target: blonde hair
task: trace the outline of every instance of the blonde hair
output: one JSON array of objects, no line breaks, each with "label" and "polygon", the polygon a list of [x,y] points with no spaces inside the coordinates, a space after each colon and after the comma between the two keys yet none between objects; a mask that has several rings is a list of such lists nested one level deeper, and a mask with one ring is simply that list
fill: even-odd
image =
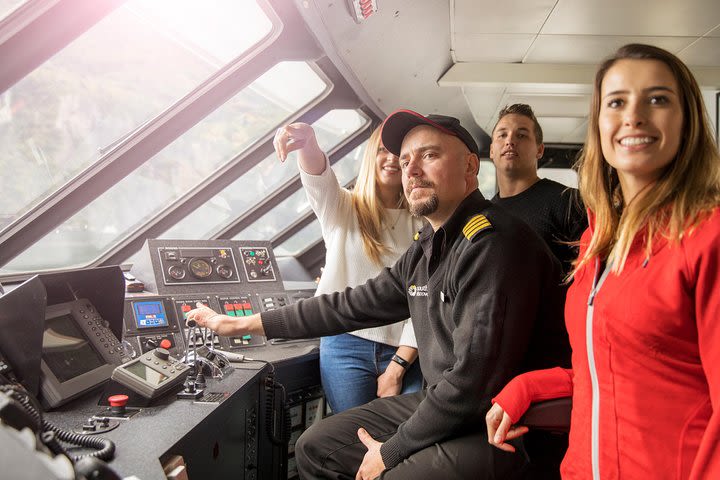
[{"label": "blonde hair", "polygon": [[[640,230],[647,226],[647,233],[644,239],[645,252],[648,258],[652,250],[652,239],[659,233],[676,242],[706,217],[713,208],[720,204],[720,156],[714,141],[698,84],[687,66],[674,55],[657,47],[639,44],[630,44],[622,47],[600,65],[595,78],[586,142],[578,162],[579,174],[579,189],[585,205],[595,215],[595,225],[590,243],[583,256],[578,259],[573,273],[595,258],[612,259],[612,272],[619,273],[624,268],[633,240]],[[622,198],[617,171],[608,164],[602,153],[599,129],[599,117],[602,82],[607,72],[617,61],[624,59],[657,60],[668,66],[677,82],[683,114],[682,137],[676,156],[661,174],[658,180],[622,208]]]},{"label": "blonde hair", "polygon": [[[387,254],[391,253],[391,249],[381,241],[382,225],[387,223],[386,212],[378,195],[377,183],[376,156],[381,144],[380,133],[382,128],[378,127],[370,136],[363,157],[356,182],[352,192],[352,205],[357,217],[363,244],[363,249],[372,262],[379,266],[383,266],[382,257]],[[407,208],[407,202],[400,187],[397,208]]]}]

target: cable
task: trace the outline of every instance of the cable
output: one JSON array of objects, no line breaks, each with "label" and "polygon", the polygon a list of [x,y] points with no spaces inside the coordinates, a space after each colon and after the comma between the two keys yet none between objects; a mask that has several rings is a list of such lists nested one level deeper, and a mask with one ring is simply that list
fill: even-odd
[{"label": "cable", "polygon": [[[244,361],[252,361],[264,363],[269,366],[270,371],[265,378],[265,390],[266,394],[265,401],[265,418],[266,432],[272,444],[277,445],[287,445],[290,437],[291,423],[290,416],[288,410],[286,391],[284,385],[275,381],[275,369],[272,363],[267,361],[258,359],[254,360],[246,357]],[[276,390],[280,390],[280,406],[279,410],[280,418],[280,430],[279,435],[274,427],[275,425],[275,419],[274,414],[276,410],[277,400]]]},{"label": "cable", "polygon": [[[0,390],[6,393],[12,398],[20,403],[36,422],[40,437],[54,454],[63,454],[75,462],[85,457],[92,457],[107,461],[113,458],[115,449],[114,442],[101,437],[94,437],[87,435],[77,434],[60,429],[42,417],[42,410],[35,400],[21,385],[0,385]],[[57,440],[74,445],[95,449],[95,452],[79,455],[71,455]]]}]

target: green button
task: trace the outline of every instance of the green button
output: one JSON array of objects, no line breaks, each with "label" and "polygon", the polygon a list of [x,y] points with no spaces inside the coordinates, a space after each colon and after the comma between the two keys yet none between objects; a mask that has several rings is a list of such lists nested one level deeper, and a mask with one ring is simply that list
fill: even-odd
[{"label": "green button", "polygon": [[250,335],[245,335],[241,338],[244,340],[249,340],[253,337]]},{"label": "green button", "polygon": [[244,310],[244,312],[245,316],[249,316],[253,314],[253,311],[251,310],[246,310],[248,309]]},{"label": "green button", "polygon": [[243,312],[243,310],[236,310],[236,316],[241,317],[241,316],[245,316]]},{"label": "green button", "polygon": [[227,315],[230,316],[236,316],[236,312],[233,310],[229,310],[231,311],[227,311]]}]

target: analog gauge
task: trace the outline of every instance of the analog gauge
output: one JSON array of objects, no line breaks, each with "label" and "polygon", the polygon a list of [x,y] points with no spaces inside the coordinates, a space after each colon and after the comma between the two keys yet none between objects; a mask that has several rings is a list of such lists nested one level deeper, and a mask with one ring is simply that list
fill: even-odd
[{"label": "analog gauge", "polygon": [[207,278],[211,275],[213,271],[212,267],[209,262],[205,259],[201,258],[194,258],[189,261],[189,269],[193,276],[199,279],[203,279]]},{"label": "analog gauge", "polygon": [[221,278],[228,279],[233,276],[233,271],[229,266],[222,264],[216,268],[217,273]]},{"label": "analog gauge", "polygon": [[185,269],[182,266],[178,265],[173,265],[168,268],[168,273],[170,277],[176,280],[181,280],[185,277],[186,273]]}]

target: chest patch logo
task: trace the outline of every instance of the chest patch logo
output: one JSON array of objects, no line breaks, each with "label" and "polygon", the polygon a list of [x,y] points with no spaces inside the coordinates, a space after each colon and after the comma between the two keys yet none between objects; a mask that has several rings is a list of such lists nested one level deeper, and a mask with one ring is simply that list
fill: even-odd
[{"label": "chest patch logo", "polygon": [[419,286],[413,285],[415,284],[409,286],[408,290],[408,295],[413,297],[418,296],[423,296],[427,297],[428,296],[427,285]]}]

